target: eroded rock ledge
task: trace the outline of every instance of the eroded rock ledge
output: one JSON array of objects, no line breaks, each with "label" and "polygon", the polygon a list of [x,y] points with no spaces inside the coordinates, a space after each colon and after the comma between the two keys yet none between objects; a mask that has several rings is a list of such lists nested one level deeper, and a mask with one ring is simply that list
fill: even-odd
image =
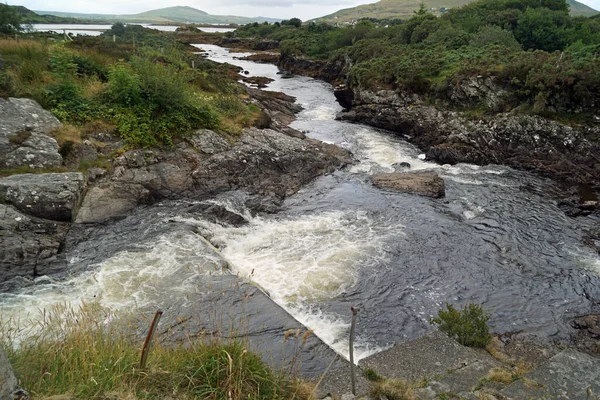
[{"label": "eroded rock ledge", "polygon": [[[137,206],[151,204],[162,199],[205,199],[224,191],[238,190],[272,199],[275,203],[299,190],[301,186],[320,175],[329,173],[351,162],[351,154],[339,147],[308,138],[288,126],[300,108],[294,102],[294,98],[286,95],[249,89],[251,100],[264,109],[264,117],[260,124],[263,129],[247,128],[238,139],[208,130],[200,130],[169,148],[133,149],[107,161],[100,167],[89,168],[85,174],[77,172],[30,174],[19,174],[0,179],[0,283],[19,276],[30,278],[56,272],[66,267],[63,251],[66,236],[73,224],[103,223],[112,219],[125,217]],[[47,134],[61,125],[50,113],[30,99],[0,99],[0,109],[7,112],[0,134],[0,166],[6,168],[20,167],[39,168],[62,166],[63,162],[56,141]],[[118,138],[102,133],[94,135],[93,140],[74,145],[64,162],[74,165],[87,158],[82,156],[92,152],[96,157],[119,148]],[[36,147],[31,144],[33,139],[48,146]]]},{"label": "eroded rock ledge", "polygon": [[476,118],[467,118],[458,112],[446,110],[433,105],[428,105],[416,95],[402,94],[387,90],[375,92],[353,89],[352,108],[337,115],[340,120],[359,122],[396,132],[421,148],[429,159],[445,164],[468,163],[483,165],[492,163],[506,165],[517,169],[530,171],[574,188],[567,194],[578,198],[576,186],[583,185],[591,188],[591,195],[581,201],[581,205],[591,210],[597,207],[597,195],[592,192],[600,192],[600,145],[596,138],[600,137],[600,117],[596,126],[571,126],[541,117],[504,113]]}]

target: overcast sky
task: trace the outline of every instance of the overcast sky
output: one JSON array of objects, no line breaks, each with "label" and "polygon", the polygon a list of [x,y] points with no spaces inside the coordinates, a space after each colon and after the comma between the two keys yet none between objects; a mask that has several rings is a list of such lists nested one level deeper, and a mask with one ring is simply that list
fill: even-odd
[{"label": "overcast sky", "polygon": [[[142,2],[133,0],[99,1],[95,0],[9,0],[8,5],[22,5],[33,10],[57,11],[87,13],[128,14],[137,13],[159,8],[181,5],[185,5],[205,11],[211,14],[222,15],[235,15],[252,17],[261,16],[285,19],[295,17],[305,20],[329,14],[343,8],[352,7],[356,5],[377,2],[375,0],[228,0],[146,0]],[[600,0],[578,0],[595,9],[600,11]]]}]

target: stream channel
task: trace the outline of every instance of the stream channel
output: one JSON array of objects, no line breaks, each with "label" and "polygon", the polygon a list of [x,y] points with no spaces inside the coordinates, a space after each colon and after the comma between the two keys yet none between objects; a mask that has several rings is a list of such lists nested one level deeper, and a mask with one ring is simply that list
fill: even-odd
[{"label": "stream channel", "polygon": [[[82,240],[67,253],[72,270],[68,276],[42,277],[16,291],[0,295],[4,318],[34,318],[43,309],[59,303],[76,304],[94,299],[114,311],[159,306],[169,308],[169,304],[184,301],[189,293],[199,290],[207,273],[216,273],[219,260],[205,251],[206,244],[197,234],[182,226],[193,226],[214,244],[239,276],[249,277],[270,293],[271,298],[338,352],[346,355],[351,306],[360,308],[357,329],[357,359],[399,342],[415,338],[433,328],[428,321],[447,302],[461,305],[471,302],[482,304],[492,315],[489,322],[494,332],[521,332],[545,339],[566,338],[570,334],[569,318],[594,311],[600,298],[600,261],[597,254],[583,244],[584,233],[600,223],[597,217],[569,218],[556,206],[558,191],[550,181],[502,166],[440,165],[425,161],[417,148],[393,134],[363,125],[335,121],[335,115],[341,110],[328,83],[301,76],[283,79],[275,66],[236,59],[246,55],[211,45],[198,45],[215,61],[239,65],[252,76],[264,76],[274,79],[267,89],[295,96],[304,109],[291,127],[307,132],[308,136],[347,148],[354,154],[356,164],[319,178],[285,200],[279,213],[251,215],[245,207],[246,194],[238,192],[224,193],[211,200],[244,217],[249,223],[238,227],[214,223],[189,214],[190,201],[167,201],[135,211],[129,218],[106,225],[79,228]],[[394,163],[408,162],[413,170],[435,170],[446,183],[446,198],[436,199],[378,189],[368,179],[375,172],[394,172]]]}]

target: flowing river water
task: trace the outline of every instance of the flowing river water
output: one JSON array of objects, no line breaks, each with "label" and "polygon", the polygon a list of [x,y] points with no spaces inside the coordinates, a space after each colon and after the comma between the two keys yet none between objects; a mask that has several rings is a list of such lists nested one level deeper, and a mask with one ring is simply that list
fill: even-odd
[{"label": "flowing river water", "polygon": [[[360,308],[357,330],[358,359],[397,342],[414,338],[433,328],[428,321],[446,301],[454,304],[481,303],[491,314],[490,324],[494,332],[521,332],[545,338],[566,338],[571,330],[567,321],[574,316],[595,311],[600,294],[600,261],[596,253],[582,243],[585,232],[599,224],[598,217],[567,218],[556,205],[557,190],[549,181],[501,166],[439,165],[424,161],[418,149],[393,134],[362,125],[336,121],[334,117],[342,109],[335,101],[330,84],[304,77],[281,78],[275,66],[236,59],[247,54],[233,53],[213,45],[198,45],[215,61],[239,65],[251,75],[274,78],[268,89],[292,94],[304,108],[291,127],[307,132],[309,136],[347,148],[355,155],[355,165],[317,179],[286,200],[278,213],[252,216],[244,206],[244,194],[236,192],[222,194],[212,201],[245,218],[249,223],[238,228],[201,219],[187,212],[193,202],[166,202],[134,212],[129,218],[99,227],[79,228],[84,239],[69,253],[72,275],[58,278],[46,277],[17,291],[0,295],[4,317],[32,316],[53,304],[95,299],[113,310],[129,310],[149,305],[158,306],[186,299],[187,293],[196,290],[208,274],[222,274],[219,260],[205,252],[206,243],[196,234],[180,228],[193,225],[219,249],[236,274],[253,279],[270,293],[271,298],[336,350],[346,355],[351,306]],[[446,182],[446,198],[433,199],[374,188],[368,179],[374,172],[391,172],[399,162],[408,162],[413,170],[435,170]]]}]

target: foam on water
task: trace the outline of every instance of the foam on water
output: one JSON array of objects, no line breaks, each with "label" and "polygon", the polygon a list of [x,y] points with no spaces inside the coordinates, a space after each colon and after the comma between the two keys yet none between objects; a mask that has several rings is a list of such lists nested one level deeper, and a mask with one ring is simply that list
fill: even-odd
[{"label": "foam on water", "polygon": [[124,251],[116,254],[93,268],[93,272],[85,272],[64,280],[58,280],[46,277],[40,278],[36,284],[25,288],[19,292],[1,294],[2,314],[1,318],[3,322],[13,319],[35,321],[42,316],[44,310],[49,310],[58,304],[76,308],[82,302],[96,301],[101,305],[113,311],[130,310],[148,305],[159,305],[169,298],[185,298],[186,294],[196,291],[198,286],[198,279],[207,274],[221,274],[222,263],[216,253],[207,252],[207,245],[195,234],[188,232],[177,232],[157,238],[156,242],[140,245],[138,251]]},{"label": "foam on water", "polygon": [[[224,227],[200,221],[194,222],[211,230],[214,236],[212,240],[223,245],[222,254],[240,276],[254,280],[269,292],[273,300],[282,306],[299,321],[313,330],[315,334],[341,354],[348,357],[348,343],[345,339],[349,326],[348,321],[337,314],[323,312],[318,306],[322,302],[339,296],[356,284],[360,266],[366,262],[373,263],[385,259],[384,243],[387,236],[401,234],[401,225],[394,229],[378,229],[376,223],[364,213],[335,211],[320,214],[284,219],[253,219],[247,227]],[[382,350],[358,337],[356,345],[358,359]]]}]

